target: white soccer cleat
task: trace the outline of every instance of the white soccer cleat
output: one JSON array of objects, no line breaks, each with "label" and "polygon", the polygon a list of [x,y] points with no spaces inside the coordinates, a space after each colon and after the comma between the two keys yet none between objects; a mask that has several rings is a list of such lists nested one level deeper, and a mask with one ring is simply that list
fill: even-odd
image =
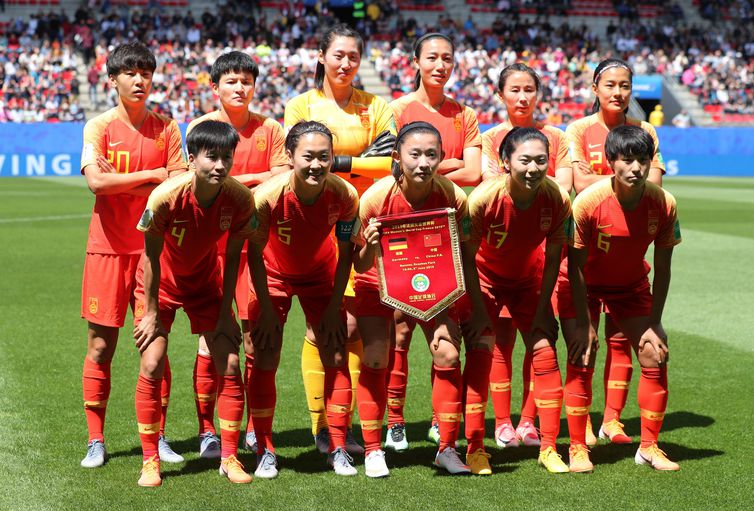
[{"label": "white soccer cleat", "polygon": [[103,442],[99,440],[93,440],[88,444],[86,456],[82,460],[80,464],[82,468],[96,468],[104,465],[107,455],[105,446]]},{"label": "white soccer cleat", "polygon": [[217,436],[211,432],[206,432],[200,436],[200,457],[206,459],[217,459],[221,457],[221,453],[220,442]]},{"label": "white soccer cleat", "polygon": [[434,463],[437,467],[442,468],[451,474],[455,475],[466,474],[470,474],[471,470],[469,466],[463,463],[455,449],[451,447],[447,447],[442,451],[437,453]]},{"label": "white soccer cleat", "polygon": [[502,448],[517,447],[519,443],[516,432],[511,424],[506,422],[499,425],[495,430],[495,440],[497,445]]},{"label": "white soccer cleat", "polygon": [[256,436],[254,430],[247,432],[244,438],[244,448],[248,450],[256,453],[257,449],[257,441]]},{"label": "white soccer cleat", "polygon": [[328,464],[332,466],[336,475],[343,476],[352,476],[357,475],[357,470],[353,465],[353,459],[344,448],[338,448],[328,456]]},{"label": "white soccer cleat", "polygon": [[260,456],[258,456],[257,467],[254,473],[254,477],[265,479],[272,479],[277,477],[279,472],[277,466],[277,459],[275,453],[265,448],[264,453]]},{"label": "white soccer cleat", "polygon": [[158,442],[158,451],[160,460],[164,462],[171,463],[180,463],[184,462],[184,457],[178,454],[172,449],[167,440],[163,435],[160,435]]},{"label": "white soccer cleat", "polygon": [[376,478],[387,477],[390,473],[386,463],[384,450],[378,449],[367,454],[365,460],[365,473],[367,477]]},{"label": "white soccer cleat", "polygon": [[388,428],[385,441],[385,447],[398,452],[406,451],[409,447],[405,431],[405,424],[395,424],[389,428]]}]

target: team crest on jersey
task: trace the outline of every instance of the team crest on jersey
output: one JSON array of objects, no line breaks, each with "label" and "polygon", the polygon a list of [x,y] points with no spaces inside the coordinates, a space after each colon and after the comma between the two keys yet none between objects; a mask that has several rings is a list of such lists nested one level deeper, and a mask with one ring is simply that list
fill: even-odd
[{"label": "team crest on jersey", "polygon": [[540,215],[540,231],[547,231],[551,228],[552,220],[552,208],[541,208]]},{"label": "team crest on jersey", "polygon": [[88,309],[91,314],[96,314],[98,311],[98,298],[94,297],[89,297],[89,300]]},{"label": "team crest on jersey", "polygon": [[657,231],[659,222],[659,210],[648,210],[648,235],[655,235]]},{"label": "team crest on jersey", "polygon": [[340,216],[341,209],[339,204],[330,204],[328,207],[328,224],[332,226],[335,224]]},{"label": "team crest on jersey", "polygon": [[165,143],[165,134],[166,133],[162,132],[157,135],[157,136],[155,140],[155,144],[157,149],[160,150],[164,150],[166,144]]},{"label": "team crest on jersey", "polygon": [[267,147],[267,142],[266,138],[263,134],[261,135],[256,135],[255,140],[256,147],[258,151],[265,151]]},{"label": "team crest on jersey", "polygon": [[462,129],[462,125],[461,114],[459,114],[454,117],[454,127],[455,131],[460,133]]},{"label": "team crest on jersey", "polygon": [[227,231],[231,226],[232,219],[233,209],[232,207],[222,207],[220,217],[220,229],[223,231]]},{"label": "team crest on jersey", "polygon": [[359,110],[359,114],[362,126],[366,129],[370,128],[371,124],[370,116],[368,108],[362,108]]},{"label": "team crest on jersey", "polygon": [[145,304],[143,301],[139,300],[135,303],[134,313],[134,317],[139,318],[143,317],[145,308]]}]

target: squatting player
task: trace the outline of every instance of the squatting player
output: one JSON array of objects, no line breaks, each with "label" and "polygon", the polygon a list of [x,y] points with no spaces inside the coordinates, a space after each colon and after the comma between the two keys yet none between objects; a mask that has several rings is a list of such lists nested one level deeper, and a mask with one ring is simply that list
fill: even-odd
[{"label": "squatting player", "polygon": [[[227,176],[233,164],[233,154],[239,138],[233,126],[219,121],[205,121],[194,128],[187,138],[190,172],[164,183],[153,191],[137,228],[145,233],[145,253],[137,277],[135,326],[134,337],[141,356],[140,372],[135,394],[136,412],[144,459],[139,486],[157,486],[161,485],[160,458],[156,450],[159,421],[159,383],[163,373],[168,344],[168,334],[177,310],[182,307],[189,317],[192,333],[204,336],[219,377],[218,406],[222,451],[220,473],[234,483],[249,483],[252,479],[236,456],[243,414],[244,400],[238,354],[241,332],[233,316],[232,308],[241,249],[245,240],[253,234],[254,211],[252,195],[248,188]],[[218,240],[227,233],[228,237],[224,275],[220,274],[217,247]]]},{"label": "squatting player", "polygon": [[[83,398],[89,436],[87,456],[80,462],[82,467],[90,468],[99,467],[105,462],[104,425],[111,384],[110,368],[117,342],[119,329],[124,325],[127,308],[134,303],[135,275],[140,255],[143,250],[143,237],[133,228],[145,207],[149,193],[170,174],[185,171],[186,165],[182,155],[180,130],[174,121],[148,110],[146,106],[152,83],[152,74],[156,66],[155,58],[146,47],[138,43],[127,43],[114,48],[107,60],[107,69],[110,85],[117,91],[119,98],[118,106],[88,121],[85,127],[81,167],[90,189],[96,196],[88,237],[82,289],[82,317],[88,321],[88,346],[83,369]],[[161,433],[159,442],[161,455],[168,462],[180,462],[184,459],[172,451]],[[162,390],[163,410],[160,430],[164,433],[164,419],[169,393],[169,365]]]},{"label": "squatting player", "polygon": [[[533,400],[539,412],[541,436],[539,462],[551,472],[560,473],[569,471],[556,451],[556,439],[559,431],[563,392],[555,347],[557,328],[551,304],[551,298],[556,284],[562,251],[566,240],[565,227],[570,219],[571,207],[569,195],[552,180],[547,178],[550,158],[548,138],[535,127],[514,127],[502,140],[499,157],[505,173],[486,180],[469,195],[469,213],[471,220],[471,234],[469,243],[476,254],[476,266],[482,291],[490,318],[498,323],[511,324],[521,332],[533,368],[534,378]],[[485,414],[493,345],[480,342],[475,347],[468,347],[464,374],[466,411],[465,424],[468,447],[467,461],[473,472],[492,473],[484,451]],[[511,318],[500,318],[502,307],[508,308]]]},{"label": "squatting player", "polygon": [[[444,89],[453,72],[455,61],[453,40],[437,32],[421,36],[414,44],[414,64],[417,68],[413,92],[390,103],[398,129],[411,122],[422,121],[430,123],[440,131],[443,145],[444,159],[438,167],[438,172],[459,186],[475,185],[480,181],[481,155],[481,139],[475,111],[447,96]],[[395,320],[396,338],[390,354],[388,396],[388,427],[385,446],[400,451],[408,448],[405,429],[404,409],[408,376],[408,352],[416,321],[397,310]],[[434,418],[428,435],[435,443],[439,442],[439,431],[437,422]]]},{"label": "squatting player", "polygon": [[[354,187],[329,171],[333,158],[333,135],[322,123],[304,120],[291,128],[286,138],[286,151],[294,170],[272,178],[254,191],[258,225],[257,236],[250,242],[249,259],[255,287],[249,306],[255,352],[248,403],[258,443],[258,463],[255,475],[262,478],[272,478],[278,476],[277,459],[272,441],[272,426],[276,402],[275,377],[279,363],[283,336],[281,324],[285,323],[293,295],[297,295],[305,314],[308,330],[314,334],[310,339],[318,348],[325,375],[324,400],[329,430],[329,461],[338,475],[356,475],[353,460],[345,450],[348,421],[352,399],[351,383],[345,352],[346,329],[343,296],[351,269],[353,246],[350,238],[358,212],[358,196]],[[329,236],[335,227],[338,251]]]},{"label": "squatting player", "polygon": [[[565,403],[571,443],[572,463],[574,450],[581,450],[579,465],[585,469],[591,466],[585,445],[586,421],[591,401],[593,368],[600,308],[604,306],[633,347],[641,367],[638,389],[638,403],[641,414],[641,444],[635,455],[636,464],[649,464],[657,470],[678,470],[680,466],[668,459],[657,443],[666,408],[668,391],[667,376],[668,347],[662,317],[670,282],[673,247],[681,242],[675,199],[660,187],[647,182],[656,148],[652,136],[639,126],[624,125],[611,130],[605,141],[605,154],[614,175],[589,187],[576,197],[573,207],[573,219],[568,260],[561,267],[558,288],[558,306],[564,334],[569,351],[565,392]],[[654,243],[654,275],[651,287],[648,278],[650,268],[644,257],[650,243]]]},{"label": "squatting player", "polygon": [[[287,171],[289,167],[284,148],[284,137],[281,125],[276,121],[249,110],[259,72],[258,66],[247,53],[232,51],[222,55],[215,60],[210,72],[213,90],[220,102],[220,109],[209,113],[191,122],[186,130],[188,135],[198,123],[208,120],[217,120],[231,124],[238,132],[240,139],[235,151],[231,174],[236,180],[252,189],[274,175]],[[216,458],[220,456],[220,447],[213,421],[218,380],[208,349],[200,342],[194,369],[194,385],[197,413],[199,420],[200,455],[205,458]],[[240,262],[235,299],[244,338],[245,364],[245,386],[247,397],[250,387],[250,374],[253,358],[253,348],[250,341],[248,315],[249,276],[245,244]],[[250,416],[247,411],[247,431],[245,441],[247,448],[256,450],[256,442]],[[218,253],[223,264],[227,240],[225,235],[218,244]]]},{"label": "squatting player", "polygon": [[[651,136],[655,144],[655,153],[652,159],[648,181],[660,186],[665,169],[655,129],[650,123],[631,118],[627,114],[628,107],[632,92],[632,70],[623,60],[610,58],[600,62],[594,72],[592,88],[596,97],[593,107],[593,114],[574,122],[566,128],[566,134],[573,166],[574,187],[577,194],[596,181],[606,179],[613,173],[606,156],[605,140],[609,132],[617,126],[630,125],[641,127]],[[615,324],[610,314],[606,314],[605,334],[607,346],[604,375],[605,405],[602,424],[598,435],[615,443],[631,443],[631,438],[625,434],[620,416],[626,402],[633,370],[631,352],[632,348]],[[591,421],[587,423],[587,443],[592,446],[597,441],[592,431]]]}]

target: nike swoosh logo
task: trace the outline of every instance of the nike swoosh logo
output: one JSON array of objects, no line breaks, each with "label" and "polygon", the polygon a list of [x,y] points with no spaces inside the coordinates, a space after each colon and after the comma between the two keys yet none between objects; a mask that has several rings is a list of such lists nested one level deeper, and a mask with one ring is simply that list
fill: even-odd
[{"label": "nike swoosh logo", "polygon": [[174,224],[185,223],[189,222],[189,220],[174,220],[173,222]]},{"label": "nike swoosh logo", "polygon": [[108,143],[108,146],[111,147],[115,147],[123,143],[123,141],[120,141],[116,142],[112,142]]},{"label": "nike swoosh logo", "polygon": [[603,144],[588,144],[589,149],[593,149],[601,146]]},{"label": "nike swoosh logo", "polygon": [[314,399],[315,400],[322,400],[323,398],[324,397],[319,397],[315,396]]},{"label": "nike swoosh logo", "polygon": [[503,223],[499,223],[501,224],[496,224],[490,225],[490,228],[495,228],[500,227],[506,225]]},{"label": "nike swoosh logo", "polygon": [[277,221],[277,225],[281,225],[289,222],[293,219],[286,219],[284,220],[279,220]]},{"label": "nike swoosh logo", "polygon": [[599,225],[598,223],[597,228],[600,229],[605,229],[612,226],[612,224],[603,225]]}]

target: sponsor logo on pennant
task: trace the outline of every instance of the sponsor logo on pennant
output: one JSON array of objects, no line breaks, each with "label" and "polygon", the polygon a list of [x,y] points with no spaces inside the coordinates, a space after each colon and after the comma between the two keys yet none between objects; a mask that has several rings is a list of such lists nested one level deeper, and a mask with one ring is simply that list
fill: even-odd
[{"label": "sponsor logo on pennant", "polygon": [[430,281],[426,274],[418,273],[413,276],[411,280],[411,284],[413,289],[418,292],[423,292],[429,289],[430,285]]},{"label": "sponsor logo on pennant", "polygon": [[551,228],[552,220],[552,208],[541,208],[540,217],[540,231],[547,231]]},{"label": "sponsor logo on pennant", "polygon": [[232,220],[233,208],[231,207],[221,207],[220,224],[220,228],[222,231],[226,231],[230,228]]}]

